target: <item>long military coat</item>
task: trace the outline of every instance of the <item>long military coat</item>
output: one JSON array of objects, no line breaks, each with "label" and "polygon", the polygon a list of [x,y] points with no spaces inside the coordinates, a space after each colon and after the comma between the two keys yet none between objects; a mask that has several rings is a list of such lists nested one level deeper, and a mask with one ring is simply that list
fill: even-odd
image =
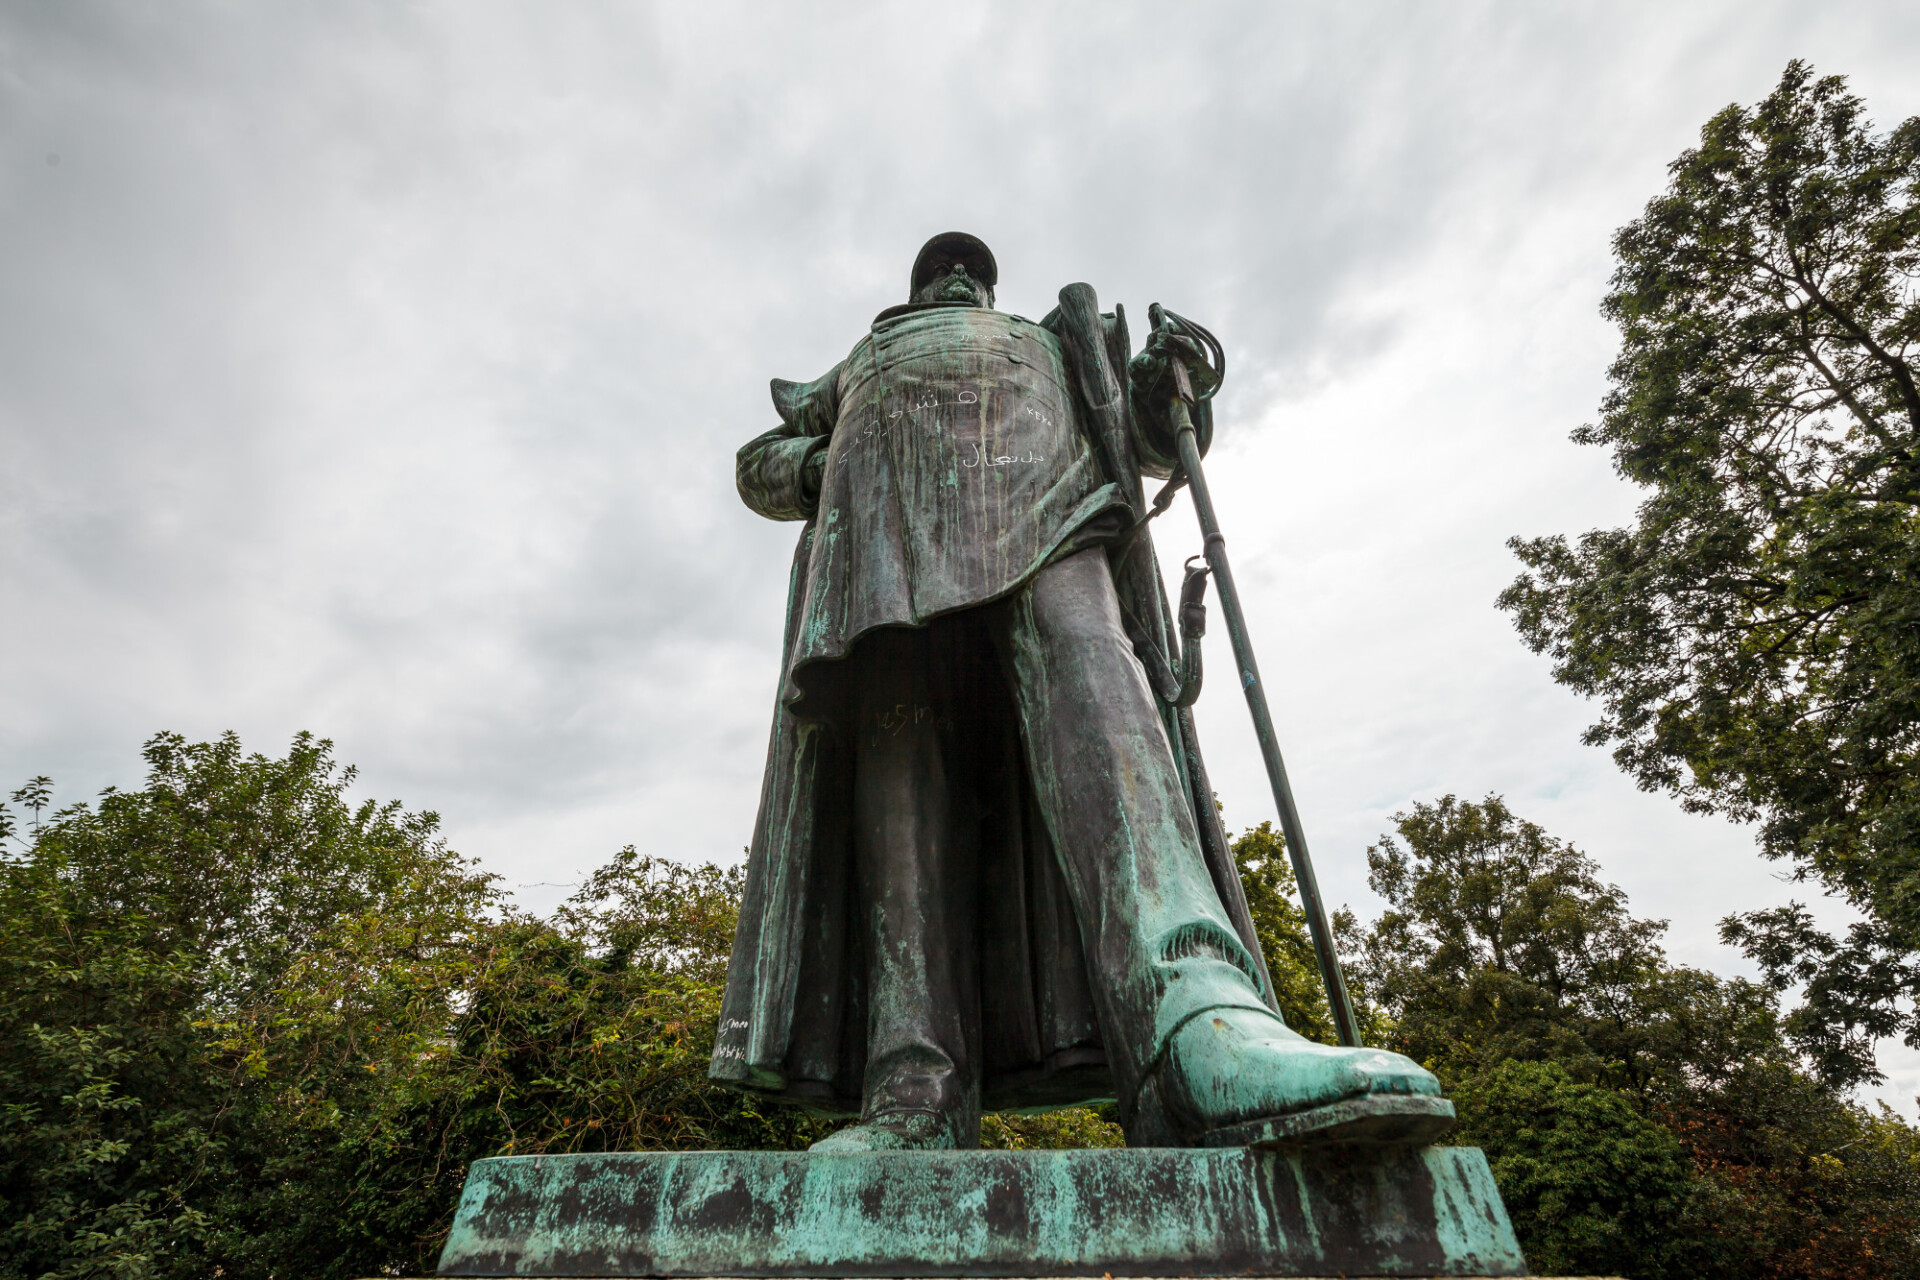
[{"label": "long military coat", "polygon": [[[965,508],[911,499],[870,500],[875,483],[912,488],[923,479],[882,436],[913,411],[937,412],[938,397],[894,406],[868,395],[861,374],[903,318],[942,304],[909,305],[884,311],[848,361],[811,383],[773,382],[779,425],[740,449],[737,478],[743,501],[764,516],[804,521],[791,572],[782,672],[742,906],[710,1076],[835,1114],[859,1111],[866,1033],[864,937],[852,891],[850,742],[833,714],[833,690],[859,637],[877,626],[913,625],[1017,591],[1043,566],[1088,545],[1107,544],[1126,626],[1163,701],[1163,721],[1188,789],[1217,891],[1246,942],[1259,955],[1187,713],[1173,709],[1169,671],[1179,665],[1169,611],[1145,528],[1141,473],[1166,478],[1177,466],[1175,441],[1158,395],[1133,395],[1124,310],[1102,315],[1091,287],[1072,284],[1040,325],[974,314],[955,346],[1001,346],[1015,363],[1038,358],[1064,373],[1059,422],[1048,447],[999,456],[978,446],[952,466],[1030,463],[1035,476],[986,555],[953,556],[975,533]],[[1113,1094],[1077,925],[1023,766],[1013,759],[1005,838],[994,843],[981,870],[982,1057],[988,1108],[1059,1107]],[[922,316],[908,328],[923,334],[959,317]],[[1204,404],[1195,415],[1203,449],[1212,432]],[[874,472],[883,456],[904,474]],[[1032,420],[1055,416],[1043,398]],[[809,492],[824,470],[825,494]],[[813,456],[831,448],[829,467]]]}]

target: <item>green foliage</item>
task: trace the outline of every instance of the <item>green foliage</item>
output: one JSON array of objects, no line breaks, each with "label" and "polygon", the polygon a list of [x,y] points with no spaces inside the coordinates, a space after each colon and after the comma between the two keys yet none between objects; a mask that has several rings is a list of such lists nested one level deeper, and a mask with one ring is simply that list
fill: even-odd
[{"label": "green foliage", "polygon": [[1231,847],[1247,900],[1250,915],[1270,973],[1282,1016],[1290,1027],[1307,1037],[1329,1045],[1336,1042],[1324,986],[1304,911],[1297,903],[1297,882],[1285,852],[1285,837],[1273,829],[1271,822],[1263,822],[1233,839]]},{"label": "green foliage", "polygon": [[70,888],[45,867],[0,864],[0,1179],[0,1275],[71,1277],[192,1275],[192,1267],[164,1264],[170,1251],[190,1253],[209,1228],[204,1209],[182,1192],[200,1168],[219,1157],[219,1092],[205,1041],[190,1024],[200,980],[191,963],[130,945],[120,921],[89,919],[72,909]]},{"label": "green foliage", "polygon": [[1890,1021],[1920,1045],[1920,968],[1901,958],[1920,949],[1920,374],[1920,117],[1877,135],[1840,78],[1817,79],[1796,60],[1773,93],[1754,107],[1728,106],[1670,167],[1671,185],[1614,238],[1618,267],[1603,308],[1623,335],[1600,422],[1575,431],[1575,442],[1609,446],[1622,476],[1647,490],[1635,527],[1511,542],[1528,570],[1500,598],[1531,649],[1552,655],[1555,679],[1603,703],[1588,741],[1615,744],[1615,760],[1644,786],[1676,792],[1689,808],[1762,822],[1763,848],[1866,910],[1875,924],[1846,943],[1815,939],[1789,921],[1755,918],[1734,934],[1764,950],[1803,945],[1854,953],[1858,973],[1896,966],[1876,990],[1826,983],[1793,1025],[1835,1082],[1874,1076],[1871,1060],[1856,1050]]},{"label": "green foliage", "polygon": [[1677,1229],[1692,1192],[1691,1168],[1678,1140],[1665,1128],[1640,1114],[1616,1091],[1576,1080],[1558,1063],[1514,1061],[1461,1081],[1452,1092],[1464,1120],[1456,1140],[1487,1148],[1495,1179],[1535,1274],[1668,1275],[1681,1253]]},{"label": "green foliage", "polygon": [[0,1195],[0,1275],[201,1276],[221,1249],[219,1203],[250,1174],[249,1096],[239,1064],[221,1048],[221,1025],[262,1000],[342,917],[359,912],[415,920],[472,912],[490,899],[490,878],[472,873],[435,838],[435,817],[343,800],[353,772],[334,768],[327,744],[302,735],[283,761],[244,755],[233,736],[201,745],[163,734],[147,744],[148,786],[40,818],[50,787],[38,778],[15,797],[36,812],[25,854],[0,865]]},{"label": "green foliage", "polygon": [[[1403,845],[1388,835],[1368,851],[1371,885],[1391,906],[1370,929],[1359,970],[1363,985],[1394,1014],[1394,1043],[1415,1057],[1465,1074],[1514,1059],[1574,1062],[1585,1075],[1605,1074],[1612,1083],[1644,1092],[1661,1066],[1657,1050],[1671,1007],[1651,1016],[1649,993],[1682,985],[1683,975],[1668,973],[1657,941],[1663,922],[1633,920],[1619,889],[1599,882],[1592,860],[1511,813],[1497,795],[1476,804],[1449,796],[1396,816]],[[1764,1000],[1759,991],[1738,983],[1728,989],[1734,1002]],[[1708,975],[1691,975],[1697,985],[1718,986]]]},{"label": "green foliage", "polygon": [[1920,1269],[1920,1133],[1889,1111],[1870,1114],[1778,1055],[1739,1066],[1722,1085],[1677,1098],[1654,1114],[1681,1139],[1694,1167],[1694,1198],[1677,1230],[1690,1245],[1681,1274],[1797,1278],[1906,1277]]},{"label": "green foliage", "polygon": [[546,923],[507,912],[437,940],[423,938],[414,921],[371,916],[350,920],[298,965],[271,1000],[234,1027],[223,1046],[266,1087],[261,1136],[275,1157],[265,1180],[297,1189],[301,1203],[282,1205],[254,1190],[222,1219],[237,1226],[231,1256],[259,1253],[264,1264],[305,1254],[335,1259],[338,1274],[356,1274],[388,1264],[430,1270],[468,1163],[487,1155],[805,1145],[826,1131],[797,1111],[761,1108],[750,1096],[714,1087],[705,1080],[722,991],[713,976],[724,963],[737,901],[739,873],[640,857],[629,847]]},{"label": "green foliage", "polygon": [[560,930],[595,950],[610,968],[676,975],[714,989],[723,986],[745,880],[744,867],[688,866],[639,855],[633,846],[627,846],[608,864],[594,872],[573,897],[559,907],[553,921]]},{"label": "green foliage", "polygon": [[983,1117],[981,1147],[991,1149],[1056,1149],[1117,1148],[1125,1146],[1124,1130],[1111,1116],[1111,1106],[1095,1108],[1079,1107],[1036,1115],[1010,1113],[992,1114]]},{"label": "green foliage", "polygon": [[1524,1246],[1535,1269],[1650,1277],[1898,1277],[1920,1269],[1920,1134],[1888,1113],[1874,1118],[1802,1067],[1777,1018],[1771,990],[1668,964],[1657,943],[1664,924],[1633,919],[1621,890],[1600,881],[1589,858],[1511,813],[1497,795],[1473,804],[1449,796],[1395,816],[1397,833],[1369,850],[1370,882],[1390,907],[1368,931],[1352,974],[1391,1020],[1385,1045],[1409,1053],[1440,1074],[1463,1117],[1456,1139],[1485,1145]]},{"label": "green foliage", "polygon": [[[514,912],[491,881],[443,847],[434,816],[345,800],[353,772],[334,767],[328,743],[301,736],[284,759],[245,755],[232,737],[196,745],[165,734],[148,743],[148,786],[53,814],[0,869],[0,1277],[344,1276],[430,1270],[469,1161],[507,1152],[804,1145],[826,1130],[793,1110],[763,1113],[749,1096],[711,1087],[704,1078],[738,898],[739,873],[621,854],[546,922]],[[44,809],[47,784],[37,779],[16,802]]]},{"label": "green foliage", "polygon": [[[48,814],[50,785],[37,779],[15,798],[32,812],[0,874],[0,1277],[337,1277],[430,1270],[469,1162],[500,1153],[806,1146],[829,1126],[705,1080],[741,885],[740,871],[682,865],[623,850],[546,920],[515,911],[493,882],[443,846],[433,815],[346,801],[351,772],[334,766],[327,743],[301,736],[283,759],[245,755],[231,737],[198,745],[165,734],[149,743],[147,786]],[[1443,1074],[1466,1119],[1461,1136],[1487,1145],[1535,1263],[1652,1276],[1895,1276],[1919,1267],[1920,1139],[1893,1115],[1868,1116],[1796,1065],[1764,989],[1665,964],[1655,923],[1637,922],[1583,856],[1509,813],[1497,797],[1466,805],[1449,798],[1400,816],[1397,836],[1372,850],[1375,883],[1392,909],[1368,932],[1342,914],[1371,1038],[1415,1052]],[[1317,972],[1279,837],[1263,825],[1235,842],[1251,905],[1291,1021],[1326,1036]],[[1123,1139],[1107,1108],[986,1117],[984,1142],[1003,1148],[1118,1146]]]},{"label": "green foliage", "polygon": [[1803,904],[1793,902],[1781,907],[1729,917],[1721,922],[1721,939],[1742,948],[1760,967],[1770,988],[1777,992],[1799,985],[1804,999],[1785,1022],[1790,1036],[1825,1080],[1842,1087],[1881,1078],[1874,1060],[1873,1042],[1906,1031],[1910,1045],[1916,1032],[1904,1003],[1920,990],[1920,953],[1904,942],[1902,932],[1873,917],[1852,924],[1843,940],[1818,929]]},{"label": "green foliage", "polygon": [[161,734],[146,744],[147,786],[138,793],[106,792],[94,808],[82,805],[62,811],[34,837],[31,860],[52,870],[67,889],[71,908],[87,921],[112,921],[153,953],[200,958],[202,991],[217,1004],[234,1008],[265,991],[343,915],[365,912],[404,916],[472,913],[492,903],[492,878],[472,871],[438,839],[436,813],[405,814],[398,803],[349,805],[343,796],[356,771],[334,766],[329,743],[301,734],[284,760],[245,755],[232,733],[212,743],[189,744],[177,735]]}]

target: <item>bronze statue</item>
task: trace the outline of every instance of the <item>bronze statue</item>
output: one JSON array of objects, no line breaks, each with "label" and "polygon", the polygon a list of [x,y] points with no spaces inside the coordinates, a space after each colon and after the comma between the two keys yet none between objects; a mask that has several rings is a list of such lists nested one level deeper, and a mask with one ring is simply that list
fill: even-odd
[{"label": "bronze statue", "polygon": [[[908,303],[882,311],[845,361],[812,383],[772,383],[780,424],[739,451],[740,496],[764,517],[805,522],[792,568],[782,675],[712,1077],[859,1121],[815,1149],[927,1149],[977,1146],[981,1109],[1047,1108],[1117,1097],[1131,1146],[1260,1141],[1279,1125],[1295,1137],[1423,1142],[1451,1123],[1434,1077],[1400,1054],[1309,1043],[1277,1016],[1179,687],[1177,641],[1146,528],[1140,475],[1173,475],[1179,457],[1167,406],[1170,380],[1206,374],[1189,340],[1157,327],[1133,356],[1123,310],[1100,314],[1091,287],[1068,285],[1056,310],[1037,323],[993,310],[996,263],[979,239],[954,232],[931,239],[913,264]],[[1193,415],[1201,450],[1211,441],[1212,418],[1202,402]]]}]

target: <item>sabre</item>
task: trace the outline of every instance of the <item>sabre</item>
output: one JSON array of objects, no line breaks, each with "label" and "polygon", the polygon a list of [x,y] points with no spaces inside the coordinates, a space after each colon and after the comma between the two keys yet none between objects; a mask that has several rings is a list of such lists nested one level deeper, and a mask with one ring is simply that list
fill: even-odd
[{"label": "sabre", "polygon": [[1240,600],[1226,554],[1226,546],[1205,480],[1191,407],[1214,396],[1224,375],[1224,352],[1216,338],[1204,328],[1153,303],[1148,312],[1152,328],[1200,343],[1216,376],[1214,385],[1197,399],[1186,362],[1176,354],[1169,358],[1177,392],[1170,406],[1181,464],[1203,535],[1203,554],[1217,584],[1220,605],[1225,616],[1239,679],[1253,722],[1324,982],[1339,1044],[1359,1047],[1358,1028],[1265,695]]}]

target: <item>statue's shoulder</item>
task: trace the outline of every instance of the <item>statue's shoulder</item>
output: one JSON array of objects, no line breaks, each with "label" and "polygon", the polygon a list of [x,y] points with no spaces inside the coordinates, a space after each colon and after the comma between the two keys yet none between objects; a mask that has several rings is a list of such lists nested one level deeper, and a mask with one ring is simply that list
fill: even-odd
[{"label": "statue's shoulder", "polygon": [[[1124,342],[1128,335],[1127,322],[1124,307],[1116,303],[1112,311],[1098,312],[1102,332],[1101,336],[1111,342],[1117,336]],[[1064,336],[1070,322],[1066,313],[1061,306],[1056,306],[1036,323],[1057,336]]]},{"label": "statue's shoulder", "polygon": [[842,361],[817,379],[807,382],[798,382],[777,378],[771,380],[770,389],[774,406],[783,424],[806,435],[828,434],[831,430],[838,405],[840,378],[846,362]]}]

